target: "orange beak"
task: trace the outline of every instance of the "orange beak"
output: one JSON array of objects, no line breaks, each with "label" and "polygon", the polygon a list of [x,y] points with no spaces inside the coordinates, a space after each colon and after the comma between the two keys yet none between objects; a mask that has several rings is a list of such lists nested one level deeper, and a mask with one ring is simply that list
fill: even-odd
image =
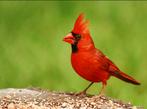
[{"label": "orange beak", "polygon": [[64,41],[70,44],[74,44],[75,40],[74,42],[75,39],[72,34],[73,33],[70,33],[64,37],[63,40]]}]

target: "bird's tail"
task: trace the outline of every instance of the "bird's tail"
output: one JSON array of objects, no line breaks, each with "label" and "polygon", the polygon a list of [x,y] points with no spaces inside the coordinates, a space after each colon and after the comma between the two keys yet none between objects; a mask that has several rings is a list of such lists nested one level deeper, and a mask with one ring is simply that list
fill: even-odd
[{"label": "bird's tail", "polygon": [[131,83],[135,85],[140,85],[140,82],[139,82],[132,77],[120,71],[118,72],[116,71],[112,73],[112,75],[126,82]]}]

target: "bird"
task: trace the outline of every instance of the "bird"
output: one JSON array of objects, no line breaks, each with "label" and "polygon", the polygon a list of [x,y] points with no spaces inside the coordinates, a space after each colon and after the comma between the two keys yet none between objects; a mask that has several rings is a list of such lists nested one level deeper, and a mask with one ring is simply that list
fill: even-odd
[{"label": "bird", "polygon": [[63,39],[63,40],[71,45],[71,64],[76,73],[83,78],[89,81],[90,81],[90,83],[84,90],[79,93],[82,94],[86,94],[86,93],[89,88],[94,83],[102,83],[102,87],[99,93],[99,95],[103,94],[106,86],[107,84],[107,80],[112,76],[129,83],[136,85],[140,85],[140,82],[136,80],[132,77],[120,70],[104,53],[100,50],[96,48],[93,40],[91,36],[89,28],[88,29],[89,24],[89,20],[85,20],[85,16],[84,13],[81,13],[78,17],[71,32],[68,33]]}]

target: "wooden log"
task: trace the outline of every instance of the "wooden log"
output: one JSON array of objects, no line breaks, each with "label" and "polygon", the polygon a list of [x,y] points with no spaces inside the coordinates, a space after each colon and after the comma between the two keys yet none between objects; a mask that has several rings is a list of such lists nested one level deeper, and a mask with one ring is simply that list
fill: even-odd
[{"label": "wooden log", "polygon": [[1,89],[0,92],[0,109],[143,109],[143,107],[134,106],[130,103],[125,103],[119,100],[113,99],[109,97],[103,96],[89,96],[85,95],[81,96],[80,95],[78,96],[73,93],[67,93],[51,92],[39,89],[17,89],[9,88],[7,89]]}]

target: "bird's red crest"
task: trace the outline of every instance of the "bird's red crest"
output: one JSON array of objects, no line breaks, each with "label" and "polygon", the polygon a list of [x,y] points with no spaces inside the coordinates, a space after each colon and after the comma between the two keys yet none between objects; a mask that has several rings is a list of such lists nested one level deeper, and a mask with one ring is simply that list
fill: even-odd
[{"label": "bird's red crest", "polygon": [[75,23],[74,27],[72,31],[73,32],[77,34],[80,34],[89,33],[89,31],[88,27],[89,21],[88,20],[84,21],[84,15],[82,12],[77,19]]}]

